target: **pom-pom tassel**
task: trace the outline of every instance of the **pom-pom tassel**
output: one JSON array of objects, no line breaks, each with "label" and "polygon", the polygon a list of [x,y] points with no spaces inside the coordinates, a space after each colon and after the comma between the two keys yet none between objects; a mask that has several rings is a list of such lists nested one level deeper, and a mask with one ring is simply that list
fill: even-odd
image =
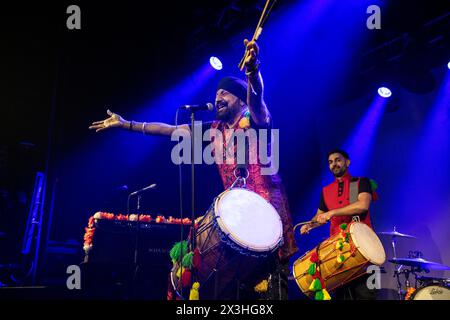
[{"label": "pom-pom tassel", "polygon": [[313,280],[309,288],[309,290],[314,292],[318,291],[322,289],[322,286],[320,280],[317,278]]},{"label": "pom-pom tassel", "polygon": [[192,263],[194,268],[199,269],[201,265],[201,256],[198,248],[197,247],[194,251],[193,259]]},{"label": "pom-pom tassel", "polygon": [[323,296],[323,300],[331,300],[331,297],[326,289],[324,289],[322,290]]},{"label": "pom-pom tassel", "polygon": [[199,300],[199,289],[200,285],[199,282],[194,282],[190,291],[189,300]]},{"label": "pom-pom tassel", "polygon": [[181,279],[181,283],[183,287],[186,287],[190,285],[191,283],[191,271],[189,269],[185,269],[182,273]]},{"label": "pom-pom tassel", "polygon": [[308,269],[308,274],[312,276],[316,273],[316,267],[317,267],[316,263],[311,263]]}]

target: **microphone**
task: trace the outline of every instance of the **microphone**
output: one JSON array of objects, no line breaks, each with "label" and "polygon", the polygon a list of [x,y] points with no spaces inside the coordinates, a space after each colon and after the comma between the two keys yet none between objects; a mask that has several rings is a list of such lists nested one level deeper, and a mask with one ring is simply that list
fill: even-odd
[{"label": "microphone", "polygon": [[200,111],[200,110],[211,111],[214,109],[214,105],[211,103],[205,103],[207,104],[197,105],[184,105],[180,107],[181,109],[186,110],[193,112]]},{"label": "microphone", "polygon": [[141,193],[147,190],[148,190],[156,188],[157,185],[156,184],[152,184],[148,186],[134,192],[130,193],[130,196],[133,196]]}]

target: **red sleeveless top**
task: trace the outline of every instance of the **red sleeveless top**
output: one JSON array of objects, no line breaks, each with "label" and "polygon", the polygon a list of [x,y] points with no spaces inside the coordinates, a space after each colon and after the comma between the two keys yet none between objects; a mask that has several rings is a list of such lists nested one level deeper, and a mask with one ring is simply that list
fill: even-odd
[{"label": "red sleeveless top", "polygon": [[[250,163],[246,165],[249,175],[246,181],[246,187],[267,200],[273,205],[279,214],[283,225],[283,233],[284,243],[279,250],[279,256],[284,259],[293,255],[298,249],[296,245],[293,233],[292,220],[285,190],[281,180],[278,174],[266,175],[261,174],[261,168],[265,166],[261,164],[258,152],[258,146],[254,143],[248,143],[248,158],[256,157],[257,163]],[[236,180],[235,171],[237,167],[236,154],[236,145],[234,148],[234,164],[226,164],[226,156],[223,155],[222,163],[219,163],[220,155],[213,153],[223,185],[225,189],[229,188]],[[223,150],[216,148],[218,143],[223,142],[222,148],[227,151],[226,145],[230,140],[232,134],[231,130],[227,131],[226,129],[241,129],[245,130],[249,127],[253,127],[253,129],[258,130],[253,122],[249,120],[245,128],[239,125],[242,121],[238,121],[234,127],[228,127],[224,122],[218,121],[214,121],[210,128],[218,130],[222,133],[222,141],[211,136],[211,140],[215,145],[216,150]],[[268,139],[270,143],[270,134],[268,134]],[[246,115],[242,114],[241,120]],[[268,149],[270,153],[270,145]]]}]

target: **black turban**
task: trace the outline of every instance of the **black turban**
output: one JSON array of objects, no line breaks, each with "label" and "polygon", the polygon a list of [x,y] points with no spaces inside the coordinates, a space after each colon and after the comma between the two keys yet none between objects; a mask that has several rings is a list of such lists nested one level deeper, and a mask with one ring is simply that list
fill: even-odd
[{"label": "black turban", "polygon": [[217,90],[222,89],[227,91],[239,98],[245,103],[247,103],[247,83],[240,79],[235,77],[226,77],[222,79],[221,80],[218,85]]}]

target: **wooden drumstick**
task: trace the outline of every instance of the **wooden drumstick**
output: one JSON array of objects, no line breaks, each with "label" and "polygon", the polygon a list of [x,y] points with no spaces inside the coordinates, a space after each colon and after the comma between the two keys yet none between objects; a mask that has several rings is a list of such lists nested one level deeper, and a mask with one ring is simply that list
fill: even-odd
[{"label": "wooden drumstick", "polygon": [[293,229],[295,231],[297,227],[307,224],[313,223],[315,222],[311,220],[309,221],[301,222],[296,224]]},{"label": "wooden drumstick", "polygon": [[[251,41],[257,41],[262,32],[262,27],[266,20],[267,20],[268,14],[266,17],[266,12],[269,4],[271,0],[267,0],[264,8],[258,23]],[[249,54],[249,49],[248,51],[246,47],[246,50],[243,57],[238,65],[239,69],[242,71],[244,67],[245,60],[246,60]],[[275,0],[270,8],[269,13],[273,7],[274,3],[275,5],[276,0]]]},{"label": "wooden drumstick", "polygon": [[296,224],[293,229],[294,233],[296,229],[296,228],[303,225],[310,224],[315,224],[317,225],[312,228],[315,228],[321,225],[321,224],[316,221],[313,220],[302,222]]}]

